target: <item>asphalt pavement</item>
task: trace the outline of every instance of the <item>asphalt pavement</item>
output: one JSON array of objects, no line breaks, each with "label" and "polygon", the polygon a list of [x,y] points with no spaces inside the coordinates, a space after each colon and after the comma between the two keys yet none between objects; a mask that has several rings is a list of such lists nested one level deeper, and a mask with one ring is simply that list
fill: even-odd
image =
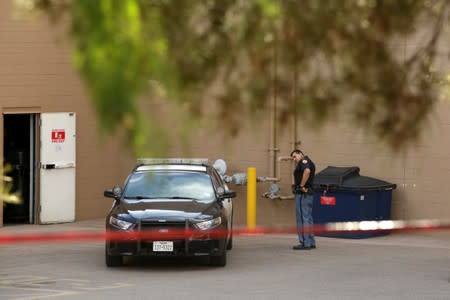
[{"label": "asphalt pavement", "polygon": [[[99,240],[89,241],[44,242],[0,244],[0,299],[185,299],[409,299],[450,299],[450,231],[443,230],[431,232],[392,233],[388,235],[361,239],[352,239],[317,237],[317,249],[306,251],[295,251],[291,248],[296,242],[295,236],[287,234],[251,235],[235,237],[233,249],[229,253],[227,266],[220,268],[210,266],[202,260],[192,259],[130,259],[125,267],[107,268],[104,261],[104,242]],[[101,231],[104,227],[104,220],[97,219],[72,223],[48,225],[11,225],[0,228],[0,236],[57,232]]]}]

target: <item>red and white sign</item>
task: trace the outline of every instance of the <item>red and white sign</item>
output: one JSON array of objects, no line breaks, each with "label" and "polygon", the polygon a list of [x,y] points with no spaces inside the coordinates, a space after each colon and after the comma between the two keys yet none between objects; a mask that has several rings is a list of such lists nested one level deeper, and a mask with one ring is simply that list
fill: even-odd
[{"label": "red and white sign", "polygon": [[65,140],[65,130],[63,129],[53,129],[51,133],[51,142],[54,143],[63,143]]},{"label": "red and white sign", "polygon": [[321,196],[320,199],[320,204],[323,205],[336,205],[336,197],[334,196]]}]

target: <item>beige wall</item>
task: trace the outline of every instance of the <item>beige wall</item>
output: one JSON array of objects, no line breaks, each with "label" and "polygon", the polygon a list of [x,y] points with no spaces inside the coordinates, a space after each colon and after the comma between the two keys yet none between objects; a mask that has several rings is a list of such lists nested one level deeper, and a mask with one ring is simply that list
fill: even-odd
[{"label": "beige wall", "polygon": [[[133,166],[133,162],[121,147],[117,140],[107,136],[103,137],[99,135],[95,118],[86,93],[76,73],[72,70],[69,45],[62,40],[61,35],[51,30],[49,25],[41,19],[16,20],[12,16],[12,1],[0,1],[0,108],[2,113],[57,112],[76,112],[77,147],[76,192],[76,219],[79,220],[104,216],[111,205],[110,199],[103,199],[103,190],[113,185],[122,183],[124,177]],[[3,124],[0,128],[0,152],[3,152]],[[2,224],[3,213],[0,213],[0,224]]]},{"label": "beige wall", "polygon": [[[397,185],[392,197],[392,218],[399,219],[448,218],[450,214],[450,186],[447,182],[450,177],[450,128],[448,118],[450,114],[450,102],[443,102],[438,103],[435,113],[431,116],[430,125],[424,129],[423,138],[406,152],[394,153],[380,143],[375,137],[371,136],[345,121],[332,122],[317,130],[311,130],[299,123],[297,127],[298,137],[294,138],[293,125],[278,129],[277,140],[278,156],[288,156],[293,148],[294,141],[302,140],[301,149],[314,160],[318,172],[328,166],[359,166],[361,175],[382,179]],[[271,166],[270,150],[270,128],[269,113],[266,118],[243,127],[237,138],[231,139],[212,126],[207,129],[198,128],[192,136],[190,150],[194,157],[225,158],[229,168],[228,174],[246,171],[247,167],[256,167],[258,176],[274,176]],[[269,224],[292,225],[294,221],[294,204],[292,200],[271,200],[260,197],[264,192],[268,191],[270,183],[258,183],[257,223],[263,225]],[[289,196],[294,165],[290,162],[282,162],[280,165],[281,195]],[[245,224],[246,212],[245,193],[247,187],[229,185],[238,191],[238,197],[235,202],[237,223]],[[186,152],[180,149],[172,154],[175,156],[182,155]]]},{"label": "beige wall", "polygon": [[[302,149],[315,161],[318,172],[328,166],[360,166],[361,175],[378,178],[396,184],[397,188],[393,192],[391,217],[395,219],[449,218],[450,214],[450,186],[447,182],[450,174],[450,118],[450,102],[443,91],[436,106],[423,130],[421,139],[407,150],[399,153],[394,153],[373,136],[348,122],[349,118],[342,114],[332,119],[323,127],[317,130],[311,130],[302,123],[300,116],[297,124],[289,124],[282,129],[277,124],[276,135],[277,144],[273,146],[279,149],[278,156],[289,155],[296,141],[302,141]],[[274,176],[272,172],[270,153],[271,145],[270,138],[273,125],[270,121],[271,116],[268,111],[262,118],[243,126],[237,138],[232,140],[225,138],[223,134],[213,126],[205,126],[209,129],[198,130],[193,134],[191,150],[200,156],[225,159],[230,167],[229,173],[244,172],[248,166],[257,167],[257,176]],[[294,205],[292,200],[270,200],[258,197],[257,220],[259,224],[292,224],[294,220]],[[283,162],[280,169],[282,194],[289,196],[293,167],[292,163]],[[406,59],[413,49],[420,47],[416,37],[398,42],[395,50]],[[239,192],[237,216],[238,222],[245,223],[245,188],[235,187]],[[440,55],[438,65],[440,70],[450,73],[449,57]],[[258,196],[268,191],[269,183],[258,183]],[[449,49],[448,44],[442,43],[439,49],[443,53]],[[208,146],[204,147],[207,140]]]},{"label": "beige wall", "polygon": [[[392,217],[396,219],[447,218],[450,214],[450,185],[446,183],[450,174],[450,154],[447,149],[450,145],[450,102],[440,102],[433,115],[429,127],[425,129],[423,140],[405,153],[395,154],[384,147],[374,138],[348,123],[343,116],[317,131],[308,130],[300,121],[296,124],[288,124],[285,128],[276,127],[276,145],[271,140],[272,123],[270,113],[263,114],[259,120],[245,123],[238,136],[234,138],[229,137],[212,121],[204,120],[203,125],[193,129],[189,147],[184,147],[178,135],[184,125],[178,121],[177,114],[182,112],[177,108],[169,106],[161,107],[160,115],[165,122],[173,141],[169,156],[207,157],[213,160],[221,157],[227,161],[230,175],[236,172],[245,172],[248,166],[257,167],[257,176],[274,176],[273,163],[269,149],[278,148],[277,156],[288,156],[296,140],[302,140],[302,149],[316,162],[318,172],[329,165],[340,166],[359,166],[363,175],[379,178],[398,184],[393,194]],[[45,21],[39,20],[14,20],[11,16],[11,1],[0,1],[0,107],[3,112],[26,112],[31,109],[36,112],[73,111],[77,113],[77,137],[76,220],[103,217],[112,203],[101,195],[104,189],[122,181],[133,165],[133,161],[117,140],[110,137],[101,138],[98,132],[94,114],[80,80],[70,65],[70,49],[60,33],[53,32]],[[292,200],[269,200],[258,196],[257,224],[267,224],[293,225],[294,221],[294,204]],[[235,222],[244,225],[246,216],[245,187],[230,185],[239,193],[235,203]],[[280,171],[282,195],[290,195],[292,162],[282,162]],[[417,42],[407,40],[396,45],[402,54],[408,49],[419,46]],[[268,190],[269,183],[259,183],[257,195],[261,195]],[[3,133],[0,126],[0,142]]]}]

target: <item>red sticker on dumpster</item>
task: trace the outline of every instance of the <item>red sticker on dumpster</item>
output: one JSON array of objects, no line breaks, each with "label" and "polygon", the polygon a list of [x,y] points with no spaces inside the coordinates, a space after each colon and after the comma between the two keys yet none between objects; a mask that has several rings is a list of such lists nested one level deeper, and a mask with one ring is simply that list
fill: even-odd
[{"label": "red sticker on dumpster", "polygon": [[320,199],[320,204],[323,205],[336,205],[336,197],[334,196],[321,196]]}]

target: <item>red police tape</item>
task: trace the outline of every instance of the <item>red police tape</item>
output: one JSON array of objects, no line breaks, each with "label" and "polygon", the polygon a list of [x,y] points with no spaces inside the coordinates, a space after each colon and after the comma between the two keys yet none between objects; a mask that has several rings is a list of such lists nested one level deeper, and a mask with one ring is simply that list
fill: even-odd
[{"label": "red police tape", "polygon": [[[53,232],[20,233],[8,234],[2,234],[0,229],[0,245],[21,243],[40,242],[60,242],[83,241],[114,240],[112,241],[141,240],[165,240],[223,238],[229,233],[225,230],[215,230],[203,231],[187,229],[177,230],[173,229],[171,230],[162,228],[153,230],[132,231],[75,231]],[[401,231],[405,232],[447,230],[450,229],[450,220],[418,220],[408,221],[384,220],[382,221],[340,222],[315,225],[305,229],[305,232],[310,232],[315,234],[334,233],[383,232],[397,232]],[[249,235],[250,236],[257,236],[269,234],[297,234],[297,228],[291,227],[262,227],[250,228],[240,227],[232,230],[233,236]]]}]

